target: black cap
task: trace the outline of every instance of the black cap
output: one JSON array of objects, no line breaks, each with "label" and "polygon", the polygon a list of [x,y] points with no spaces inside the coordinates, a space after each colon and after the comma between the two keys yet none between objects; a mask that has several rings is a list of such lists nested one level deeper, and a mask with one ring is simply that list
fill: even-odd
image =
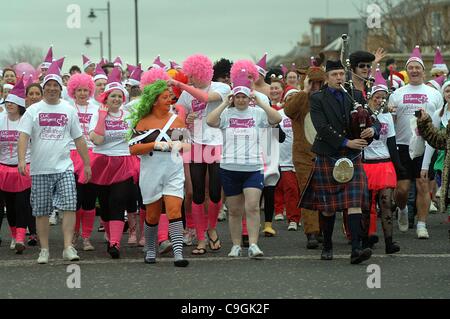
[{"label": "black cap", "polygon": [[359,63],[363,62],[370,63],[374,61],[375,60],[375,56],[371,53],[366,51],[357,51],[355,52],[354,52],[349,56],[351,68],[356,68]]},{"label": "black cap", "polygon": [[341,61],[339,60],[337,61],[327,60],[326,65],[326,72],[329,72],[335,70],[345,70],[345,69]]}]

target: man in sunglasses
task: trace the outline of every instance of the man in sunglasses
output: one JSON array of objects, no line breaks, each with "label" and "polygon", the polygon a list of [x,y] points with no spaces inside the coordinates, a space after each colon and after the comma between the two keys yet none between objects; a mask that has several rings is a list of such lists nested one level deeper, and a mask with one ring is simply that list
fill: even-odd
[{"label": "man in sunglasses", "polygon": [[363,94],[364,99],[367,99],[367,93],[370,92],[371,87],[370,76],[371,76],[372,64],[375,60],[376,56],[371,53],[364,51],[356,51],[349,56],[352,73],[352,78],[355,89],[361,91]]}]

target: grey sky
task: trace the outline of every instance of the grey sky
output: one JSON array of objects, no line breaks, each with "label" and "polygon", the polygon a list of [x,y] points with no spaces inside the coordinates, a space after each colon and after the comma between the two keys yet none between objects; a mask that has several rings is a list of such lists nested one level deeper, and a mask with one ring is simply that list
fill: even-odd
[{"label": "grey sky", "polygon": [[[266,51],[272,56],[285,53],[291,49],[305,31],[309,33],[309,19],[326,17],[326,0],[158,0],[139,0],[140,60],[144,66],[150,65],[156,55],[160,53],[163,63],[172,58],[180,64],[187,55],[195,53],[204,53],[214,60],[224,57],[232,59],[259,57]],[[3,35],[0,52],[12,45],[31,44],[40,47],[46,52],[50,44],[54,44],[55,57],[66,55],[65,71],[73,64],[81,65],[81,52],[85,53],[95,61],[99,61],[100,51],[99,41],[92,40],[93,45],[88,49],[83,45],[87,36],[98,36],[100,30],[104,33],[104,55],[107,56],[107,24],[106,13],[96,12],[97,18],[93,23],[87,19],[90,8],[106,8],[106,0],[15,0],[8,3],[8,10],[11,14],[3,14],[0,24]],[[123,62],[135,63],[134,0],[111,0],[112,22],[112,56],[121,55]],[[353,18],[359,16],[353,0],[329,0],[330,17]],[[66,11],[69,4],[78,4],[81,9],[81,29],[68,29],[65,22],[70,15]]]}]

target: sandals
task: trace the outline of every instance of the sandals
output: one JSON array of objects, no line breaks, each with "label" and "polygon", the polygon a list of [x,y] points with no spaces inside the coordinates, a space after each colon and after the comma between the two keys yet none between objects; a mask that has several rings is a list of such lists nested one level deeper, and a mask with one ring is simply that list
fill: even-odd
[{"label": "sandals", "polygon": [[191,254],[194,255],[202,255],[206,254],[206,249],[204,248],[195,248],[192,252]]},{"label": "sandals", "polygon": [[216,235],[217,237],[214,241],[211,237],[208,231],[207,233],[208,237],[208,241],[209,247],[212,251],[217,251],[221,249],[221,243],[218,235],[216,230]]}]

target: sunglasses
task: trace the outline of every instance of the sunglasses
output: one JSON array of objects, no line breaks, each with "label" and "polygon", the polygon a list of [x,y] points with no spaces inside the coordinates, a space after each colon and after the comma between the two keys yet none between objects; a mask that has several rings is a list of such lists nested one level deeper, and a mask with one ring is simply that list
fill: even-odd
[{"label": "sunglasses", "polygon": [[360,63],[359,65],[358,63],[358,68],[362,68],[361,69],[365,68],[369,68],[369,69],[373,67],[371,66],[373,65],[369,64]]}]

